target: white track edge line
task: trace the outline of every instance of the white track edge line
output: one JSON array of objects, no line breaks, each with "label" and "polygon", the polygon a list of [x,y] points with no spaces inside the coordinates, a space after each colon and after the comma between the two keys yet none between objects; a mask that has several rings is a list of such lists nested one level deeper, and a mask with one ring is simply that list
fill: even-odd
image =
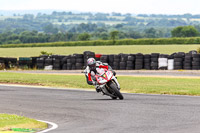
[{"label": "white track edge line", "polygon": [[41,120],[36,120],[38,121],[46,123],[52,125],[52,127],[39,132],[36,133],[44,133],[48,132],[52,130],[56,130],[54,129],[58,128],[58,125],[52,122],[45,121]]}]

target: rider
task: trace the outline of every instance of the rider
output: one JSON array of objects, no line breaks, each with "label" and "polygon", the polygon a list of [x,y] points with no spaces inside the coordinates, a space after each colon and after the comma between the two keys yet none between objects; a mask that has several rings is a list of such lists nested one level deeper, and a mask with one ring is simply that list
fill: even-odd
[{"label": "rider", "polygon": [[[87,66],[85,70],[86,74],[87,83],[90,85],[94,85],[96,86],[98,84],[95,78],[95,76],[97,72],[96,68],[98,67],[99,68],[104,68],[108,70],[111,70],[115,76],[116,73],[112,70],[112,68],[110,66],[106,65],[105,66],[102,62],[98,61],[97,61],[93,58],[89,58],[87,61]],[[98,87],[96,87],[96,91],[99,92],[100,92],[100,88]]]}]

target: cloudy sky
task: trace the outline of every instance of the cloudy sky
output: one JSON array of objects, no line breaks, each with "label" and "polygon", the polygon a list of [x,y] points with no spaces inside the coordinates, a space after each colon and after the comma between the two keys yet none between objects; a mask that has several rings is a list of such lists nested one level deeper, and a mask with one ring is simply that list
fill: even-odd
[{"label": "cloudy sky", "polygon": [[187,13],[196,14],[200,14],[200,0],[0,0],[0,10],[28,10],[49,9],[53,9],[77,11],[90,12],[104,12],[109,13],[113,12],[128,13],[133,13],[138,14],[142,13],[149,14],[182,14]]}]

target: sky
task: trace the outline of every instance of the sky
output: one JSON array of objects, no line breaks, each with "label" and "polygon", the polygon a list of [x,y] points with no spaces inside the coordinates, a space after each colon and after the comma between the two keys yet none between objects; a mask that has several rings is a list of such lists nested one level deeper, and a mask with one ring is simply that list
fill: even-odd
[{"label": "sky", "polygon": [[100,12],[109,13],[116,12],[126,14],[124,13],[143,14],[183,14],[187,13],[196,14],[200,14],[200,0],[0,0],[0,10],[34,10],[51,9],[60,10],[71,11],[92,12]]}]

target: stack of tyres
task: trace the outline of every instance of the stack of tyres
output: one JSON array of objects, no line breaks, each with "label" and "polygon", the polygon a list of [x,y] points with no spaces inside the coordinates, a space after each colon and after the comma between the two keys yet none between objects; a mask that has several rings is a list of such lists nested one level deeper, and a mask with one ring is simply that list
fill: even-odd
[{"label": "stack of tyres", "polygon": [[72,70],[72,63],[71,59],[72,55],[69,55],[67,59],[67,70]]},{"label": "stack of tyres", "polygon": [[67,60],[71,57],[69,56],[64,56],[66,57],[62,58],[62,70],[67,70]]},{"label": "stack of tyres", "polygon": [[65,57],[63,56],[56,55],[52,56],[53,60],[53,69],[56,70],[61,70],[62,66],[62,59]]},{"label": "stack of tyres", "polygon": [[37,58],[40,58],[38,57],[31,57],[32,59],[32,63],[31,68],[35,68],[37,65]]},{"label": "stack of tyres", "polygon": [[159,57],[158,61],[159,63],[159,69],[162,70],[167,70],[168,68],[168,56],[170,55],[164,54],[160,54]]},{"label": "stack of tyres", "polygon": [[192,57],[193,57],[192,66],[192,70],[200,70],[200,54],[193,54]]},{"label": "stack of tyres", "polygon": [[114,55],[113,69],[115,70],[119,70],[119,65],[120,59],[120,55]]},{"label": "stack of tyres", "polygon": [[109,54],[109,59],[108,60],[109,64],[113,69],[114,65],[114,55],[112,54],[110,56]]},{"label": "stack of tyres", "polygon": [[133,54],[129,54],[131,55],[128,55],[127,59],[127,63],[126,70],[134,70],[135,68],[135,55]]},{"label": "stack of tyres", "polygon": [[69,62],[68,63],[68,64],[71,63],[71,70],[76,70],[76,56],[74,55],[72,55]]},{"label": "stack of tyres", "polygon": [[1,57],[0,58],[0,63],[5,63],[5,58]]},{"label": "stack of tyres", "polygon": [[90,51],[86,51],[83,53],[84,57],[84,65],[86,68],[87,64],[87,60],[90,58],[95,58],[95,53]]},{"label": "stack of tyres", "polygon": [[194,55],[192,54],[197,54],[198,52],[196,50],[193,50],[189,51],[189,54]]},{"label": "stack of tyres", "polygon": [[[5,60],[5,64],[6,68],[9,68],[7,69],[13,68],[17,66],[17,58],[5,58],[4,62]],[[31,63],[32,63],[32,62],[31,61]]]},{"label": "stack of tyres", "polygon": [[47,70],[52,70],[53,68],[53,58],[48,57],[48,58],[45,59],[44,69]]},{"label": "stack of tyres", "polygon": [[82,70],[84,66],[84,55],[82,54],[74,54],[74,55],[76,59],[76,66],[75,64],[76,70]]},{"label": "stack of tyres", "polygon": [[174,54],[170,55],[168,57],[168,70],[174,70]]},{"label": "stack of tyres", "polygon": [[39,57],[41,58],[37,58],[36,63],[37,70],[38,69],[44,69],[45,58]]},{"label": "stack of tyres", "polygon": [[[19,67],[23,69],[26,68],[31,68],[32,62],[32,58],[24,57],[19,57]],[[7,61],[8,65],[7,67],[9,67],[9,61]]]},{"label": "stack of tyres", "polygon": [[56,70],[61,70],[61,59],[53,58],[53,69]]},{"label": "stack of tyres", "polygon": [[185,53],[184,52],[180,52],[174,55],[174,69],[176,70],[183,69],[183,63],[185,55]]},{"label": "stack of tyres", "polygon": [[6,69],[5,68],[5,62],[4,58],[0,57],[0,70]]},{"label": "stack of tyres", "polygon": [[109,61],[108,63],[109,59],[109,56],[107,55],[103,55],[100,57],[100,61],[103,63],[107,63],[108,65]]},{"label": "stack of tyres", "polygon": [[151,56],[151,70],[158,70],[158,59],[160,54],[158,53],[152,53]]},{"label": "stack of tyres", "polygon": [[135,70],[139,70],[143,69],[144,61],[144,55],[140,53],[138,53],[137,55],[136,53],[135,66]]},{"label": "stack of tyres", "polygon": [[126,70],[127,61],[128,55],[126,54],[120,54],[120,60],[119,69],[122,70]]},{"label": "stack of tyres", "polygon": [[151,69],[151,55],[149,54],[145,54],[144,57],[144,69],[149,70]]},{"label": "stack of tyres", "polygon": [[190,53],[186,53],[185,56],[183,65],[183,69],[186,70],[192,70],[192,54]]}]

